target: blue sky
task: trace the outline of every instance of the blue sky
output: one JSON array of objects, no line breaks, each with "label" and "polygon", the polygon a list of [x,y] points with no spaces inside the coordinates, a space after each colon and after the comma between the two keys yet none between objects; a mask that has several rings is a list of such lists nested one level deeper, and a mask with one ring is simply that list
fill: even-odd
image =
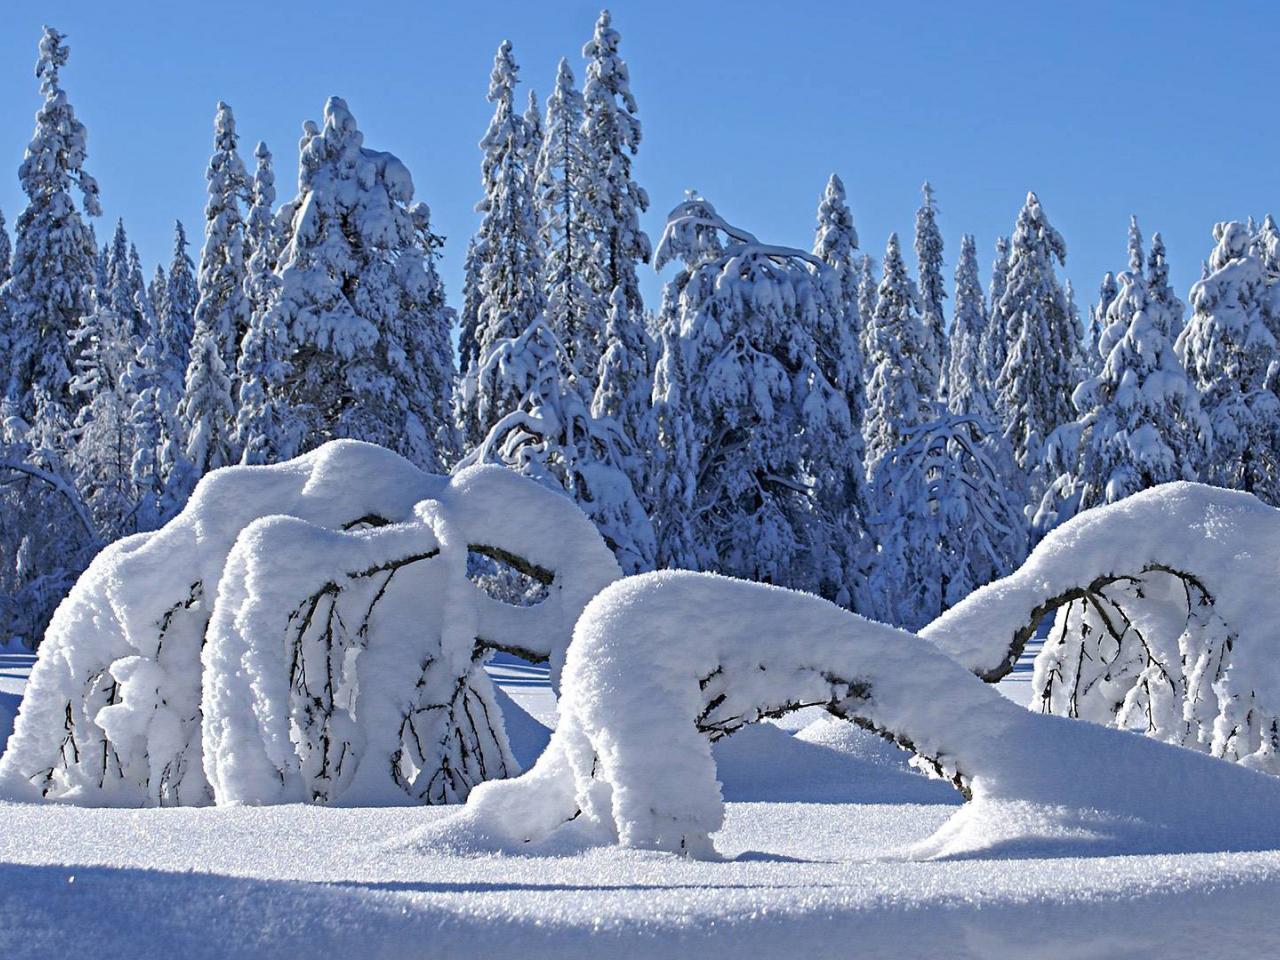
[{"label": "blue sky", "polygon": [[[635,173],[653,201],[644,223],[656,241],[666,212],[694,186],[727,217],[772,242],[809,246],[818,196],[831,170],[844,178],[864,248],[879,257],[891,229],[909,236],[922,180],[931,179],[937,193],[950,277],[962,232],[976,234],[985,275],[996,235],[1009,232],[1026,191],[1034,188],[1068,244],[1068,271],[1083,306],[1093,297],[1103,270],[1123,268],[1128,216],[1137,213],[1145,233],[1164,232],[1180,294],[1198,277],[1214,221],[1280,211],[1280,127],[1276,112],[1280,5],[1274,2],[976,3],[630,2],[612,4],[645,131]],[[476,222],[481,137],[491,111],[484,98],[493,53],[500,39],[511,39],[524,81],[546,96],[560,55],[569,56],[580,81],[580,49],[599,11],[597,2],[222,2],[218,4],[99,2],[11,3],[0,36],[0,202],[11,226],[23,203],[15,175],[39,100],[32,69],[42,22],[69,33],[72,52],[64,83],[90,135],[89,167],[101,184],[105,216],[96,228],[103,240],[121,215],[150,270],[167,255],[175,216],[199,243],[214,104],[223,98],[234,107],[247,160],[257,139],[265,139],[275,153],[282,200],[293,192],[299,124],[319,115],[327,95],[345,96],[370,144],[405,159],[447,245],[442,270],[452,302],[459,300],[462,253]],[[645,294],[655,306],[661,279],[644,270]]]}]

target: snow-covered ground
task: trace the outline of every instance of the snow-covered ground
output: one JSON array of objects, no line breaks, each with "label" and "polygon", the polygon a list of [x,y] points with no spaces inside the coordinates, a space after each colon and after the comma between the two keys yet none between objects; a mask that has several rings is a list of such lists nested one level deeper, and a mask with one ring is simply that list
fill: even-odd
[{"label": "snow-covered ground", "polygon": [[[454,810],[447,808],[340,809],[315,806],[110,810],[51,805],[0,805],[0,957],[81,957],[453,957],[807,956],[1087,958],[1273,956],[1280,950],[1280,851],[1085,858],[972,859],[921,863],[899,859],[902,848],[931,834],[954,812],[958,794],[907,769],[901,753],[849,724],[802,712],[782,723],[753,726],[716,746],[717,761],[727,803],[727,823],[715,839],[725,862],[691,862],[663,854],[604,848],[539,856],[424,854],[403,839]],[[509,722],[514,750],[527,765],[549,734],[534,718],[554,719],[547,669],[500,656],[488,667],[504,694],[523,710]],[[0,669],[0,695],[14,697],[29,660],[7,653]],[[1021,668],[1000,686],[1018,699],[1030,688]]]}]

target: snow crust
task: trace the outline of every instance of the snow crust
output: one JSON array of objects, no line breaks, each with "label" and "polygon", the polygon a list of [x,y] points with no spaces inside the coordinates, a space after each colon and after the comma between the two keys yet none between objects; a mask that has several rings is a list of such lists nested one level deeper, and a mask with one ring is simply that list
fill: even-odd
[{"label": "snow crust", "polygon": [[424,849],[503,850],[541,843],[613,844],[713,858],[712,835],[724,825],[724,809],[710,742],[762,718],[814,704],[873,727],[912,748],[926,767],[962,786],[973,799],[930,838],[914,846],[912,856],[927,858],[1016,851],[1024,847],[1121,851],[1258,849],[1280,841],[1280,829],[1267,814],[1280,799],[1280,781],[1205,756],[1109,729],[1024,711],[930,644],[899,630],[862,619],[811,595],[706,574],[663,572],[625,579],[605,589],[588,605],[577,625],[566,662],[557,728],[547,749],[530,771],[516,780],[486,784],[474,791],[465,810],[413,840]]},{"label": "snow crust", "polygon": [[[478,467],[448,478],[425,474],[391,451],[352,441],[336,441],[285,464],[221,469],[202,480],[185,511],[159,531],[127,538],[102,552],[57,611],[36,663],[0,772],[0,790],[7,796],[123,806],[344,800],[365,803],[458,800],[479,780],[517,771],[481,660],[496,646],[550,663],[557,677],[573,623],[591,596],[620,574],[615,560],[588,520],[565,498],[498,467]],[[525,565],[549,581],[546,599],[522,609],[490,598],[466,579],[467,556],[476,549]]]}]

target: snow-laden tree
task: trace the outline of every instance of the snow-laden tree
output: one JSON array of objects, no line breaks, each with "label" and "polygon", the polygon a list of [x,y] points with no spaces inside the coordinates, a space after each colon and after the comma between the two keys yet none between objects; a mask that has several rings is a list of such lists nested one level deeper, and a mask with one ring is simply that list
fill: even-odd
[{"label": "snow-laden tree", "polygon": [[988,422],[993,422],[992,404],[983,362],[983,347],[988,337],[986,304],[979,278],[976,247],[973,235],[966,234],[962,237],[960,253],[955,272],[955,305],[950,337],[947,402],[951,413],[972,414]]},{"label": "snow-laden tree", "polygon": [[304,451],[335,437],[361,438],[391,448],[419,466],[434,470],[452,456],[452,431],[440,406],[453,377],[452,350],[444,348],[454,316],[445,306],[439,281],[430,263],[441,240],[431,233],[427,205],[414,202],[414,185],[408,169],[392,154],[365,148],[363,136],[345,102],[335,96],[325,103],[323,127],[307,122],[300,146],[299,195],[282,211],[287,223],[287,241],[279,254],[278,283],[261,320],[266,339],[283,335],[282,358],[288,366],[278,392],[268,383],[265,394],[283,404],[280,416],[299,421],[287,429]]},{"label": "snow-laden tree", "polygon": [[1100,350],[1102,335],[1108,324],[1107,315],[1109,309],[1119,292],[1119,287],[1113,272],[1108,271],[1101,282],[1097,300],[1089,311],[1089,323],[1085,333],[1084,352],[1089,364],[1090,373],[1095,374],[1100,370],[1104,358]]},{"label": "snow-laden tree", "polygon": [[70,464],[74,433],[63,404],[48,397],[43,388],[37,387],[32,398],[33,414],[28,421],[17,414],[18,402],[6,399],[0,407],[0,477],[3,508],[0,512],[0,573],[0,634],[6,641],[20,637],[30,648],[38,644],[55,608],[103,542],[78,486]]},{"label": "snow-laden tree", "polygon": [[1280,446],[1276,434],[1280,423],[1280,404],[1272,384],[1277,357],[1277,340],[1266,325],[1262,304],[1266,285],[1262,262],[1253,249],[1247,227],[1235,221],[1216,224],[1213,234],[1217,244],[1208,262],[1209,274],[1191,288],[1192,317],[1175,344],[1177,352],[1201,397],[1201,407],[1209,421],[1213,439],[1213,456],[1206,465],[1201,478],[1222,486],[1247,490],[1273,504],[1280,503]]},{"label": "snow-laden tree", "polygon": [[844,321],[837,275],[822,259],[805,252],[768,244],[725,222],[705,199],[693,198],[673,209],[655,256],[656,268],[678,258],[684,264],[664,293],[663,339],[654,396],[661,452],[653,490],[678,502],[667,507],[661,526],[665,564],[711,570],[762,581],[784,583],[847,602],[859,573],[850,555],[861,535],[848,508],[856,444],[844,389],[828,380],[816,336],[837,329]]},{"label": "snow-laden tree", "polygon": [[180,505],[174,499],[167,481],[165,465],[173,462],[181,453],[176,435],[177,412],[165,406],[165,385],[157,334],[152,330],[139,342],[135,356],[125,371],[124,386],[130,399],[129,424],[132,434],[133,457],[130,466],[130,477],[135,505],[132,527],[139,531],[154,530],[175,513]]},{"label": "snow-laden tree", "polygon": [[626,573],[644,572],[654,567],[656,548],[652,527],[627,470],[637,453],[615,419],[593,417],[590,396],[574,375],[566,348],[542,315],[517,337],[496,343],[485,359],[479,376],[499,395],[513,398],[513,403],[496,422],[482,442],[463,459],[462,465],[489,463],[505,465],[571,497],[592,520]]},{"label": "snow-laden tree", "polygon": [[928,348],[923,341],[925,331],[917,309],[917,300],[901,254],[897,234],[890,234],[882,266],[883,275],[877,290],[877,302],[867,326],[871,352],[867,360],[871,372],[866,385],[867,397],[865,418],[862,425],[868,471],[873,477],[878,464],[901,444],[909,430],[935,418],[930,385],[934,380],[926,355]]},{"label": "snow-laden tree", "polygon": [[[1037,474],[1044,442],[1057,427],[1074,418],[1069,395],[1074,384],[1072,336],[1065,300],[1054,266],[1065,262],[1066,246],[1060,234],[1049,224],[1037,196],[1030,192],[1019,215],[1011,243],[1007,287],[993,313],[1007,333],[1008,353],[998,378],[996,404],[1019,467],[1030,476]],[[1033,493],[1039,496],[1044,484],[1038,476],[1033,481]]]},{"label": "snow-laden tree", "polygon": [[190,346],[194,335],[194,315],[199,296],[195,275],[195,267],[187,252],[188,242],[182,222],[176,220],[173,253],[165,284],[165,309],[158,312],[161,335],[160,343],[166,376],[176,394],[180,394],[189,357]]},{"label": "snow-laden tree", "polygon": [[1185,325],[1185,305],[1177,295],[1170,284],[1166,250],[1162,235],[1158,232],[1153,235],[1147,262],[1147,312],[1158,311],[1160,317],[1159,324],[1175,344]]},{"label": "snow-laden tree", "polygon": [[479,344],[478,340],[479,306],[482,295],[481,282],[482,264],[477,251],[477,241],[474,237],[469,240],[464,260],[463,301],[459,316],[458,367],[461,378],[465,381],[478,358]]},{"label": "snow-laden tree", "polygon": [[12,245],[7,229],[3,211],[0,211],[0,289],[8,281],[11,275]]},{"label": "snow-laden tree", "polygon": [[156,319],[156,328],[159,332],[162,319],[167,313],[168,308],[167,295],[167,275],[162,264],[157,264],[152,278],[147,287],[147,293],[154,310]]},{"label": "snow-laden tree", "polygon": [[1020,501],[1010,495],[1007,478],[1013,468],[1004,439],[988,422],[970,414],[944,414],[940,419],[908,431],[901,446],[883,460],[876,471],[872,494],[872,531],[880,546],[870,582],[870,593],[876,600],[876,618],[915,631],[982,585],[1012,572],[1027,555],[1027,531]]},{"label": "snow-laden tree", "polygon": [[198,280],[199,299],[194,308],[194,336],[209,335],[216,341],[226,370],[234,374],[238,345],[248,325],[249,306],[244,294],[245,262],[244,224],[241,205],[249,200],[250,181],[238,151],[238,138],[233,112],[227,104],[219,101],[214,120],[214,149],[206,173],[208,192],[205,210],[205,241],[201,253]]},{"label": "snow-laden tree", "polygon": [[1196,479],[1211,440],[1208,422],[1200,410],[1199,395],[1174,352],[1173,319],[1164,305],[1150,301],[1139,249],[1129,262],[1132,269],[1121,274],[1119,290],[1108,311],[1108,325],[1099,341],[1106,352],[1100,373],[1080,383],[1072,396],[1080,418],[1050,442],[1065,446],[1056,456],[1074,459],[1044,495],[1036,521],[1037,529],[1046,530],[1082,510],[1116,501],[1163,482]]},{"label": "snow-laden tree", "polygon": [[128,240],[123,220],[120,219],[107,250],[105,289],[111,301],[111,309],[124,320],[126,332],[132,337],[141,338],[155,325],[155,312],[147,291],[137,250]]},{"label": "snow-laden tree", "polygon": [[943,276],[943,242],[936,220],[936,208],[932,185],[925,181],[922,187],[923,203],[916,213],[914,246],[918,264],[920,308],[924,332],[923,343],[926,367],[933,382],[930,397],[944,400],[947,387],[945,380],[949,365],[943,301],[947,297]]},{"label": "snow-laden tree", "polygon": [[231,393],[231,382],[226,370],[218,338],[209,330],[198,327],[191,346],[184,391],[177,413],[185,441],[184,461],[170,466],[176,496],[184,500],[198,479],[209,471],[235,462],[233,429],[235,420],[235,411]]},{"label": "snow-laden tree", "polygon": [[876,306],[878,285],[875,260],[870,254],[863,254],[858,262],[857,287],[856,293],[859,318],[861,324],[859,344],[864,363],[863,376],[864,383],[869,377],[869,370],[866,365],[871,354],[871,346],[869,337],[872,317]]},{"label": "snow-laden tree", "polygon": [[86,133],[60,83],[60,71],[70,57],[64,34],[47,26],[42,36],[35,70],[45,100],[36,114],[35,130],[17,173],[29,203],[17,219],[10,278],[0,289],[0,297],[5,301],[9,328],[7,396],[17,401],[19,416],[33,416],[35,398],[41,391],[49,403],[65,404],[73,402],[68,390],[72,375],[71,333],[90,308],[87,297],[95,279],[97,251],[92,229],[83,221],[70,193],[74,185],[80,192],[85,215],[100,216],[97,182],[85,171]]},{"label": "snow-laden tree", "polygon": [[1083,340],[1085,329],[1082,323],[1072,281],[1068,277],[1064,283],[1063,291],[1065,304],[1073,380],[1077,382],[1087,376],[1090,369],[1090,362],[1086,355]]},{"label": "snow-laden tree", "polygon": [[587,152],[595,167],[589,179],[590,191],[583,206],[588,246],[599,269],[596,293],[605,302],[614,288],[622,287],[631,317],[638,323],[644,313],[635,266],[651,257],[650,240],[639,225],[639,215],[649,208],[648,194],[632,178],[632,163],[640,142],[641,132],[627,66],[619,54],[620,34],[611,26],[611,16],[606,9],[598,16],[592,38],[584,45],[582,55],[587,61],[584,90],[584,117],[582,131]]},{"label": "snow-laden tree", "polygon": [[648,485],[648,462],[651,437],[650,404],[652,381],[648,359],[649,345],[642,325],[630,317],[624,292],[616,287],[610,299],[605,332],[605,350],[599,362],[595,379],[596,385],[591,404],[591,414],[599,419],[609,419],[618,425],[631,448],[624,465],[638,495],[642,496]]},{"label": "snow-laden tree", "polygon": [[250,306],[250,321],[240,345],[237,361],[238,386],[235,442],[243,464],[260,464],[285,460],[298,445],[297,423],[283,397],[283,385],[288,367],[284,357],[286,334],[279,311],[272,309],[281,284],[276,272],[281,237],[274,211],[276,195],[272,156],[265,143],[259,142],[254,151],[256,161],[251,204],[246,220],[246,248],[251,252],[246,265],[245,294]]},{"label": "snow-laden tree", "polygon": [[503,41],[495,56],[488,94],[495,111],[479,148],[483,151],[482,178],[485,196],[476,207],[483,217],[474,239],[472,253],[478,266],[477,293],[468,288],[467,297],[475,297],[474,359],[468,365],[457,397],[458,419],[470,447],[482,441],[496,422],[519,401],[516,397],[492,393],[496,382],[481,376],[481,369],[494,370],[489,358],[498,343],[520,337],[544,313],[541,246],[537,232],[538,218],[533,200],[534,172],[526,164],[530,152],[527,129],[513,102],[519,71],[509,41]]},{"label": "snow-laden tree", "polygon": [[[996,242],[996,255],[993,261],[987,299],[987,332],[982,345],[981,357],[986,389],[994,404],[997,391],[997,381],[1008,352],[1006,320],[999,307],[1007,287],[1010,242],[1008,237],[1000,236]],[[996,413],[1002,426],[1006,425],[998,409]]]},{"label": "snow-laden tree", "polygon": [[135,498],[132,481],[132,466],[135,450],[131,410],[134,403],[127,372],[135,352],[135,340],[130,336],[131,318],[117,313],[110,291],[91,292],[91,309],[80,321],[72,335],[76,372],[71,383],[72,394],[80,398],[74,422],[74,441],[70,464],[96,527],[108,542],[135,530]]},{"label": "snow-laden tree", "polygon": [[[547,101],[545,129],[537,164],[536,191],[543,256],[543,282],[549,324],[569,352],[577,374],[590,389],[596,388],[599,363],[606,346],[606,311],[610,309],[611,295],[597,293],[606,289],[603,263],[596,258],[589,231],[591,219],[585,206],[598,191],[591,180],[598,174],[583,131],[584,103],[566,59],[560,59],[554,91]],[[618,321],[632,323],[630,308],[625,304]],[[636,333],[628,331],[621,335],[634,342]]]}]

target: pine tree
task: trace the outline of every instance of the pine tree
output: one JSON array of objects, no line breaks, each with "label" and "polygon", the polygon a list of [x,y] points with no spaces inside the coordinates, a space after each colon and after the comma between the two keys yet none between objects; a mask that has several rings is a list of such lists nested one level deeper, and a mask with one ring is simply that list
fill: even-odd
[{"label": "pine tree", "polygon": [[194,336],[194,314],[199,297],[195,275],[195,267],[187,253],[188,242],[182,222],[176,220],[174,250],[165,286],[165,309],[159,313],[163,362],[169,377],[180,391],[185,374],[190,346]]},{"label": "pine tree", "polygon": [[859,344],[864,363],[863,377],[864,383],[869,377],[869,371],[866,365],[871,354],[869,335],[871,324],[871,318],[874,312],[877,299],[878,282],[875,275],[876,267],[874,258],[869,254],[863,254],[858,263],[857,296],[858,311],[861,324]]},{"label": "pine tree", "polygon": [[812,254],[767,244],[725,222],[705,199],[693,198],[672,210],[655,258],[657,268],[678,257],[684,265],[664,293],[661,352],[653,399],[661,446],[653,488],[656,496],[677,501],[662,508],[660,555],[666,563],[792,586],[846,601],[859,572],[846,566],[851,544],[857,544],[862,531],[849,528],[845,482],[854,465],[849,456],[854,431],[843,389],[826,379],[815,335],[835,329],[844,320],[836,272]]},{"label": "pine tree", "polygon": [[458,396],[459,420],[469,445],[474,446],[487,436],[490,429],[521,397],[503,393],[492,355],[497,343],[511,341],[524,334],[544,311],[545,301],[541,287],[542,266],[533,196],[533,172],[526,166],[528,146],[526,126],[514,107],[514,92],[519,72],[508,41],[502,42],[495,57],[488,95],[495,112],[480,146],[484,153],[482,176],[485,196],[476,209],[484,215],[474,240],[474,254],[480,266],[476,308],[475,359],[468,368]]},{"label": "pine tree", "polygon": [[291,456],[299,443],[293,431],[296,424],[283,400],[283,385],[288,368],[283,355],[286,332],[282,327],[280,312],[273,310],[273,302],[280,288],[280,280],[275,273],[281,238],[274,212],[276,193],[272,156],[265,143],[259,142],[254,151],[256,165],[252,188],[252,202],[246,218],[246,248],[251,252],[246,265],[245,294],[250,308],[250,322],[240,346],[237,362],[238,382],[235,443],[243,463],[254,464],[277,462]]},{"label": "pine tree", "polygon": [[948,408],[954,414],[971,414],[989,423],[993,423],[991,398],[987,392],[987,379],[983,368],[982,349],[988,335],[986,306],[979,278],[976,248],[973,236],[967,234],[962,237],[960,253],[955,275],[955,311],[950,333],[948,384]]},{"label": "pine tree", "polygon": [[165,448],[175,443],[176,415],[165,409],[164,375],[156,331],[151,331],[139,344],[136,354],[125,373],[124,385],[131,400],[129,415],[133,455],[130,467],[130,478],[136,503],[133,527],[140,531],[156,529],[176,512],[179,505],[171,500],[163,465],[175,455]]},{"label": "pine tree", "polygon": [[1266,325],[1263,307],[1265,284],[1263,263],[1253,249],[1247,228],[1238,222],[1218,223],[1214,229],[1215,248],[1208,263],[1208,275],[1191,288],[1192,317],[1176,343],[1177,353],[1201,395],[1201,406],[1211,425],[1214,452],[1201,477],[1208,482],[1252,492],[1273,504],[1280,504],[1280,443],[1277,438],[1280,404],[1270,381],[1277,361],[1277,340]]},{"label": "pine tree", "polygon": [[882,266],[883,274],[877,293],[877,302],[868,327],[871,352],[868,361],[872,372],[867,384],[866,416],[863,424],[868,472],[874,477],[878,464],[902,443],[909,430],[933,419],[934,412],[929,387],[931,377],[925,357],[927,348],[922,342],[924,331],[916,306],[916,298],[901,255],[897,234],[893,233],[889,238]]},{"label": "pine tree", "polygon": [[[543,281],[550,327],[565,345],[575,369],[589,389],[595,386],[602,352],[606,344],[604,307],[612,301],[607,295],[603,300],[596,291],[604,288],[604,277],[588,243],[585,199],[597,192],[590,181],[596,172],[582,131],[584,104],[566,60],[560,60],[554,91],[547,103],[545,133],[537,165],[537,203],[540,213],[540,235],[544,254]],[[626,331],[620,335],[634,347],[637,331]],[[625,307],[619,317],[630,324],[630,309]]]},{"label": "pine tree", "polygon": [[167,286],[167,275],[162,265],[157,264],[152,279],[147,287],[147,295],[155,313],[157,334],[163,325],[163,319],[168,313]]},{"label": "pine tree", "polygon": [[481,288],[482,265],[477,250],[477,240],[473,238],[469,240],[464,260],[463,302],[459,317],[459,371],[464,383],[478,360],[479,307],[483,292]]},{"label": "pine tree", "polygon": [[923,339],[925,368],[932,382],[931,398],[945,399],[945,374],[948,368],[948,345],[942,301],[946,298],[942,269],[943,242],[936,221],[936,209],[932,186],[927,182],[922,185],[923,202],[916,215],[914,248],[918,259],[920,306],[925,333]]},{"label": "pine tree", "polygon": [[609,419],[616,423],[633,448],[624,466],[638,495],[646,489],[647,480],[645,453],[648,449],[649,433],[648,412],[652,386],[648,361],[648,347],[642,327],[629,317],[625,296],[621,288],[616,288],[611,298],[606,325],[605,350],[599,361],[590,413],[598,419]]},{"label": "pine tree", "polygon": [[94,285],[97,251],[92,230],[83,221],[69,193],[73,185],[80,190],[85,215],[100,216],[97,182],[85,171],[86,133],[60,84],[60,72],[70,54],[63,34],[47,26],[40,42],[36,72],[45,100],[36,116],[35,132],[19,168],[19,181],[30,202],[17,220],[10,278],[0,290],[0,297],[5,301],[10,331],[8,396],[17,401],[19,416],[32,416],[36,394],[41,392],[50,404],[69,404],[72,357],[69,337],[81,317],[90,311],[87,292]]},{"label": "pine tree", "polygon": [[[1018,465],[1029,477],[1037,474],[1044,442],[1059,425],[1074,419],[1069,398],[1074,379],[1071,363],[1072,341],[1065,301],[1055,271],[1055,263],[1065,263],[1066,248],[1060,234],[1049,224],[1036,195],[1030,192],[1020,213],[1011,246],[1007,287],[998,309],[1007,331],[1009,351],[997,382],[997,406],[1006,425],[1005,435],[1013,448]],[[1034,478],[1033,494],[1043,491],[1042,478]]]},{"label": "pine tree", "polygon": [[205,243],[201,253],[198,281],[199,298],[194,311],[195,336],[207,334],[215,340],[223,359],[224,371],[234,371],[237,347],[248,325],[249,309],[244,293],[245,263],[244,227],[240,204],[248,200],[249,180],[237,148],[238,140],[232,108],[219,101],[214,123],[215,146],[207,171],[208,197],[205,209]]},{"label": "pine tree", "polygon": [[441,393],[453,379],[452,350],[445,347],[454,316],[446,306],[431,260],[441,240],[430,232],[427,206],[414,202],[414,186],[408,170],[394,155],[365,148],[363,137],[345,102],[333,96],[325,104],[323,128],[308,121],[300,147],[299,196],[282,211],[289,224],[277,271],[279,282],[263,320],[264,330],[284,333],[283,358],[288,365],[279,399],[297,420],[299,450],[307,450],[335,437],[358,438],[392,448],[426,470],[439,471],[452,451],[440,447],[443,438],[452,446],[452,427],[442,422]]},{"label": "pine tree", "polygon": [[[997,391],[997,381],[1008,352],[1008,336],[1007,323],[1000,306],[1007,287],[1010,243],[1009,237],[997,237],[996,246],[996,255],[992,265],[992,271],[987,300],[988,308],[987,334],[983,342],[981,354],[983,374],[987,393],[994,403]],[[999,408],[993,410],[1002,427],[1007,427]]]},{"label": "pine tree", "polygon": [[650,240],[639,225],[639,215],[649,208],[648,195],[632,179],[632,162],[640,144],[641,130],[630,85],[628,67],[619,54],[620,34],[612,28],[609,11],[600,12],[591,40],[584,45],[583,55],[588,61],[584,90],[585,115],[582,130],[588,153],[594,160],[594,173],[590,179],[592,191],[584,205],[588,249],[594,250],[594,259],[601,265],[601,284],[595,292],[604,301],[616,287],[623,287],[630,315],[638,321],[644,313],[635,264],[651,259]]}]

